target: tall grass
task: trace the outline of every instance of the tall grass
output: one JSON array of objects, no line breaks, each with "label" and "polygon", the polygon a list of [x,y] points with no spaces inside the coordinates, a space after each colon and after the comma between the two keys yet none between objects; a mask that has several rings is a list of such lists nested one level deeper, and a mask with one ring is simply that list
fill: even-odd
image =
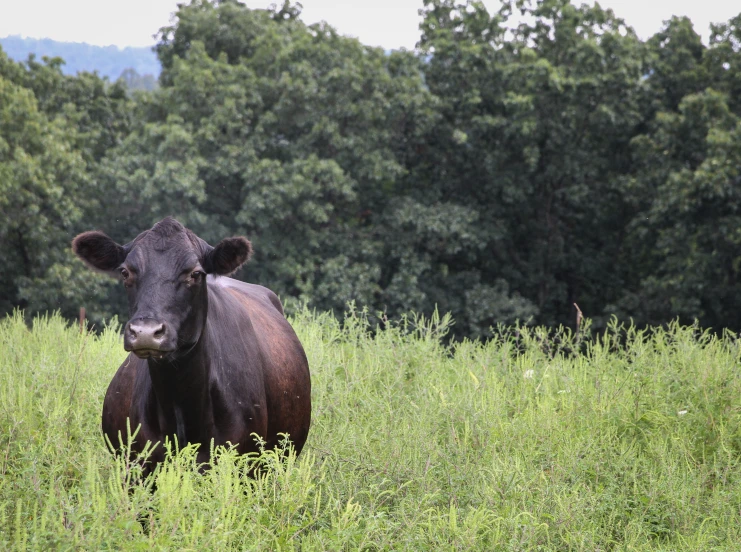
[{"label": "tall grass", "polygon": [[[258,460],[239,457],[229,450],[215,450],[217,461],[205,474],[199,473],[192,446],[170,454],[154,481],[140,482],[136,465],[108,454],[98,426],[105,388],[124,355],[116,325],[97,335],[81,333],[56,316],[36,318],[29,330],[20,314],[0,322],[0,550],[344,550],[737,550],[741,539],[741,381],[739,377],[739,344],[731,334],[719,339],[694,327],[674,326],[648,334],[614,325],[601,339],[568,346],[581,352],[567,356],[543,345],[548,339],[542,331],[520,327],[512,338],[447,346],[440,340],[449,319],[412,319],[372,334],[362,313],[350,312],[342,325],[329,316],[302,312],[291,319],[307,351],[313,375],[313,426],[304,453],[281,460],[280,453],[266,452]],[[266,466],[255,479],[246,476],[255,461]]]}]

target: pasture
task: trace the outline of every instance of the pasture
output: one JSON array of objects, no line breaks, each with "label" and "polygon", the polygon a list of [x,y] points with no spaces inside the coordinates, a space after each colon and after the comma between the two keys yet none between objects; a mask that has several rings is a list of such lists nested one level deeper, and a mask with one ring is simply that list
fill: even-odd
[{"label": "pasture", "polygon": [[[303,454],[280,461],[273,451],[254,459],[239,458],[230,450],[215,451],[217,462],[204,474],[199,474],[192,448],[173,453],[157,473],[155,491],[139,481],[137,465],[107,453],[100,430],[100,413],[105,390],[124,354],[116,324],[99,334],[82,333],[56,316],[35,318],[30,329],[19,314],[0,321],[0,550],[737,550],[741,537],[741,413],[740,342],[731,334],[718,339],[696,328],[673,326],[650,335],[615,325],[600,339],[579,344],[566,332],[557,343],[581,352],[565,356],[540,330],[521,328],[516,338],[446,346],[442,339],[449,319],[411,319],[372,333],[363,313],[350,312],[341,324],[330,316],[303,311],[291,319],[309,357],[313,383],[313,425]],[[245,476],[255,462],[265,467],[255,479]]]}]

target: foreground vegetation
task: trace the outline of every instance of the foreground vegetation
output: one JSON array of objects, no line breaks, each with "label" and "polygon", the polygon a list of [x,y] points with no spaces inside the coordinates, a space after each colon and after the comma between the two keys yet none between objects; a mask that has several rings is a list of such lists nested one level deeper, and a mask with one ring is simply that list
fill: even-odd
[{"label": "foreground vegetation", "polygon": [[[80,332],[57,316],[36,318],[30,330],[20,314],[0,322],[0,548],[6,550],[44,549],[205,550],[473,549],[490,550],[689,550],[734,549],[741,540],[739,459],[741,452],[739,345],[733,334],[718,338],[694,328],[674,326],[649,335],[615,325],[598,341],[582,342],[564,334],[557,342],[581,353],[566,355],[539,331],[525,328],[487,344],[467,342],[448,347],[440,341],[449,319],[413,320],[370,334],[363,313],[350,313],[341,325],[333,317],[302,312],[293,319],[313,368],[314,423],[304,454],[279,463],[271,452],[251,461],[222,450],[214,467],[200,476],[190,447],[173,456],[156,475],[156,490],[138,481],[136,468],[106,452],[98,425],[105,388],[124,354],[115,323],[99,335]],[[244,476],[254,461],[268,466],[256,480]]]}]

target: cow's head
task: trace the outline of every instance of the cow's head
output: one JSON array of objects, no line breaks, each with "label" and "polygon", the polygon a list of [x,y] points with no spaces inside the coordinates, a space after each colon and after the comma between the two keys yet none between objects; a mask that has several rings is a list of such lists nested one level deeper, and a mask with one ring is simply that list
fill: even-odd
[{"label": "cow's head", "polygon": [[168,217],[141,234],[130,243],[122,246],[102,232],[94,231],[82,233],[73,239],[72,246],[75,254],[92,268],[121,279],[128,295],[130,319],[124,330],[124,348],[135,353],[138,357],[160,359],[166,356],[174,357],[194,347],[201,335],[207,314],[206,274],[226,275],[232,273],[248,260],[252,249],[249,241],[242,237],[226,238],[213,248],[172,218]]}]

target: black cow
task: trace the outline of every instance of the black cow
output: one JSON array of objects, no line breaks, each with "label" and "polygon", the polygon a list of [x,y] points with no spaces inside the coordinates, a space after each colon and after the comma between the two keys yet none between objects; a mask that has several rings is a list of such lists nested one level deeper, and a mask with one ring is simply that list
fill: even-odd
[{"label": "black cow", "polygon": [[[285,317],[278,297],[267,288],[226,278],[250,258],[252,246],[244,237],[226,238],[213,248],[170,216],[123,246],[97,230],[80,234],[72,242],[73,251],[92,268],[121,278],[128,295],[130,319],[124,329],[124,349],[130,353],[111,381],[103,404],[102,429],[113,445],[119,444],[119,434],[126,438],[128,417],[132,430],[141,425],[133,450],[140,453],[146,442],[163,442],[166,436],[176,436],[179,444],[199,443],[198,461],[208,462],[211,440],[217,445],[233,443],[241,454],[258,450],[252,433],[256,433],[272,448],[280,442],[280,433],[288,433],[297,453],[301,451],[309,431],[311,411],[309,366],[302,346]],[[163,448],[158,446],[149,460],[154,464],[163,460]]]}]

